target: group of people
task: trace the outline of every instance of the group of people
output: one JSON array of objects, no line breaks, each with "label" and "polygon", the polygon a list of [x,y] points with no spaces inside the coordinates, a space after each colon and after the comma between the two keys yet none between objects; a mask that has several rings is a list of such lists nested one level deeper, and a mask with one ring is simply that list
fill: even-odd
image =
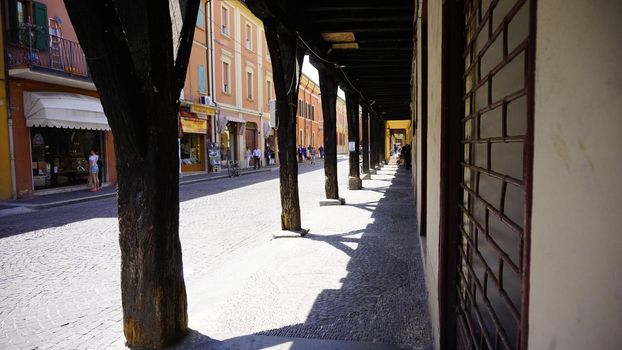
[{"label": "group of people", "polygon": [[[256,147],[251,151],[248,147],[245,154],[246,167],[250,167],[251,163],[251,158],[253,159],[253,163],[254,169],[259,169],[261,166],[261,155],[262,153],[258,146],[254,146]],[[275,158],[275,152],[268,145],[264,152],[265,159],[266,161],[266,165],[272,164],[271,160]]]},{"label": "group of people", "polygon": [[300,145],[297,148],[298,161],[303,164],[307,159],[311,161],[311,164],[315,164],[315,159],[317,154],[319,153],[320,159],[324,158],[324,150],[323,146],[319,145],[321,146],[316,150],[316,148],[310,145],[307,147]]}]

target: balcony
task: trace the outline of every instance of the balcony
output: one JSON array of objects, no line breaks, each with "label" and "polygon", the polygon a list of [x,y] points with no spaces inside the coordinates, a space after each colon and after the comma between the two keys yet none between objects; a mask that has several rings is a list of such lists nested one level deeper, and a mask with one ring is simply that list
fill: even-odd
[{"label": "balcony", "polygon": [[[9,75],[14,77],[91,90],[96,90],[88,70],[85,56],[79,43],[65,39],[55,35],[38,33],[35,27],[26,31],[19,39],[19,43],[11,43],[8,47],[8,57]],[[46,49],[37,49],[36,47],[42,48],[40,42],[47,39]],[[40,38],[41,34],[47,38]]]}]

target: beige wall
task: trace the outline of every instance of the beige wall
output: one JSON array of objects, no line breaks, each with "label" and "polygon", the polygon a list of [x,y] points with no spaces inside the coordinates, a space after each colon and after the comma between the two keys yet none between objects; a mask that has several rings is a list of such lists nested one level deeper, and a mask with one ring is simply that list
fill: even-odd
[{"label": "beige wall", "polygon": [[622,31],[619,21],[622,16],[622,2],[617,0],[583,1],[538,1],[537,28],[535,111],[535,145],[532,232],[529,349],[622,349],[622,209],[622,161],[622,82]]},{"label": "beige wall", "polygon": [[425,268],[426,272],[426,283],[429,293],[428,303],[435,342],[435,347],[439,348],[439,305],[438,294],[439,248],[440,203],[441,135],[441,67],[442,49],[441,45],[442,29],[442,1],[428,1],[428,7],[428,87],[428,128],[427,201],[427,228]]}]

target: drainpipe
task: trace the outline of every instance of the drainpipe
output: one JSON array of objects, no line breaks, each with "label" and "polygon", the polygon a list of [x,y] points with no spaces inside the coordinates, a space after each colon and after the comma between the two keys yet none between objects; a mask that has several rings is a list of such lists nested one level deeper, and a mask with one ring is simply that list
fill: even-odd
[{"label": "drainpipe", "polygon": [[[9,76],[8,61],[9,63],[8,54],[8,25],[3,25],[2,35],[3,37],[4,62],[5,90],[5,103],[7,111],[7,115],[9,139],[9,153],[11,177],[12,195],[12,199],[17,199],[15,155],[14,146],[13,121],[10,105],[10,91]],[[2,7],[2,13],[8,13],[6,7],[6,3],[2,1],[1,9]],[[1,20],[6,20],[6,17]]]}]

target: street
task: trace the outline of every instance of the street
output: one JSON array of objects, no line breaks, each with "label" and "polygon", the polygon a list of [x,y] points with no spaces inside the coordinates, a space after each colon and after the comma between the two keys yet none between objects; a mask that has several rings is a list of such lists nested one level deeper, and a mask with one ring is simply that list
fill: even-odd
[{"label": "street", "polygon": [[[385,273],[379,269],[394,270],[393,274],[383,275],[381,282],[392,289],[406,285],[399,295],[411,295],[393,306],[385,305],[389,300],[382,300],[380,287],[371,285],[369,299],[364,295],[328,294],[328,314],[321,317],[338,321],[339,316],[358,321],[331,329],[310,327],[293,330],[283,326],[301,323],[314,325],[313,311],[320,298],[318,294],[328,287],[338,290],[341,283],[335,284],[333,273],[348,275],[349,263],[362,231],[344,241],[334,242],[313,234],[318,226],[325,232],[342,230],[339,223],[324,220],[337,209],[355,210],[366,217],[373,215],[374,205],[365,199],[361,203],[334,209],[320,208],[317,203],[324,198],[322,161],[315,165],[300,165],[299,187],[303,227],[311,227],[310,240],[272,240],[272,234],[280,230],[280,209],[278,171],[180,186],[180,235],[182,245],[190,327],[211,334],[260,334],[422,345],[428,340],[425,303],[420,300],[425,293],[421,276],[415,271],[418,254],[410,253],[382,264],[368,263],[365,259],[377,258],[384,248],[371,244],[376,251],[362,259],[370,271]],[[0,218],[0,349],[62,349],[111,348],[123,343],[120,291],[120,265],[115,198],[103,199]],[[301,242],[317,243],[321,241],[339,244],[323,256],[303,256],[313,252],[314,246],[302,247]],[[338,163],[342,197],[346,192],[347,160]],[[374,314],[371,327],[377,327],[377,334],[364,327],[356,331],[369,315],[361,314],[361,309]],[[332,303],[351,304],[364,303],[357,312],[339,310]],[[373,194],[379,200],[389,192],[357,191],[347,199]],[[375,314],[396,307],[404,314],[387,315],[391,320],[378,324],[384,316]],[[334,258],[335,264],[325,271],[315,271],[320,267],[314,257],[329,262]],[[403,312],[404,303],[424,314],[414,316]],[[412,238],[399,245],[408,250],[418,249]],[[292,276],[296,271],[305,272],[293,280],[284,280],[278,276]],[[415,220],[389,210],[391,218]],[[287,299],[278,299],[279,289],[286,289]],[[253,295],[252,288],[258,287],[265,295]],[[293,265],[277,262],[280,258],[292,261]],[[423,330],[411,331],[420,324]],[[388,182],[375,181],[382,187]],[[362,286],[370,281],[358,281]],[[324,242],[319,249],[327,249]],[[289,284],[284,286],[274,280]],[[382,307],[374,311],[379,303]]]}]

